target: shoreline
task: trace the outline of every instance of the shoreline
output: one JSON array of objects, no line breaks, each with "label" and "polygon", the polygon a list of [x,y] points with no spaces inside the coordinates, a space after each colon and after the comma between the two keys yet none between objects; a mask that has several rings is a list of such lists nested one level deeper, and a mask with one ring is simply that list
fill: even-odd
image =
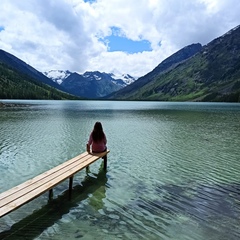
[{"label": "shoreline", "polygon": [[23,104],[11,103],[4,103],[0,101],[0,109],[3,108],[13,107],[24,106]]}]

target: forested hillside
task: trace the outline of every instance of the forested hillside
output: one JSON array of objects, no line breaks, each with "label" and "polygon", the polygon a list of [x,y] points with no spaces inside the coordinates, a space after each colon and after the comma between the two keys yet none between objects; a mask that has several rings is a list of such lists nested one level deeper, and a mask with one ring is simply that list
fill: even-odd
[{"label": "forested hillside", "polygon": [[201,51],[202,47],[201,44],[197,43],[198,44],[192,44],[181,49],[167,58],[163,61],[155,68],[152,71],[141,77],[136,81],[124,88],[107,96],[108,99],[119,99],[123,98],[125,99],[130,98],[135,95],[137,90],[141,89],[155,78],[169,71],[185,61],[197,53]]},{"label": "forested hillside", "polygon": [[29,76],[19,72],[0,62],[0,99],[47,99],[51,100],[72,99],[77,99],[76,97],[65,93],[58,90],[45,84],[35,80]]},{"label": "forested hillside", "polygon": [[[239,26],[204,46],[201,51],[192,57],[165,72],[165,73],[153,76],[152,78],[148,78],[148,82],[142,87],[133,89],[128,93],[125,89],[114,94],[109,97],[110,99],[133,100],[178,101],[213,101],[236,102],[240,102],[240,28]],[[134,83],[137,87],[138,80]]]}]

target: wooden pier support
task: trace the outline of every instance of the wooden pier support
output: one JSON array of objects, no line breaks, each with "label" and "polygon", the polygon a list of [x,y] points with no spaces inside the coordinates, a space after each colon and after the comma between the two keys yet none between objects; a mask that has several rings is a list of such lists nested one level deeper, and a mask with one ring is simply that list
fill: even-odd
[{"label": "wooden pier support", "polygon": [[106,172],[107,168],[107,156],[106,154],[103,158],[104,162],[104,169]]},{"label": "wooden pier support", "polygon": [[53,189],[50,189],[49,192],[49,200],[50,202],[53,198]]},{"label": "wooden pier support", "polygon": [[73,176],[72,175],[69,179],[69,199],[71,199],[72,193],[73,180]]}]

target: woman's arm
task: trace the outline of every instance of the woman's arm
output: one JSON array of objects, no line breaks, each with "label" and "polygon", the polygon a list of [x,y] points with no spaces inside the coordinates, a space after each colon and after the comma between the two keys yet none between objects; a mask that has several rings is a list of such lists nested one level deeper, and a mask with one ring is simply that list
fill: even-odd
[{"label": "woman's arm", "polygon": [[105,133],[104,136],[104,140],[103,141],[106,146],[107,143],[107,139]]},{"label": "woman's arm", "polygon": [[90,151],[90,147],[93,141],[92,136],[92,132],[89,137],[88,143],[86,145],[86,149],[89,154]]}]

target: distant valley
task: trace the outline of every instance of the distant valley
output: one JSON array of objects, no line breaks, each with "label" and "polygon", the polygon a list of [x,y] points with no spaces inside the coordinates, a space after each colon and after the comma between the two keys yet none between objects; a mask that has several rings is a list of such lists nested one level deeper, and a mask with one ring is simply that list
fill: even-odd
[{"label": "distant valley", "polygon": [[0,99],[98,99],[121,100],[156,101],[205,101],[240,102],[240,27],[238,26],[204,46],[198,43],[192,44],[181,49],[163,61],[147,74],[137,79],[135,79],[127,74],[121,74],[117,76],[112,73],[106,73],[98,71],[90,72],[86,72],[83,74],[62,70],[54,70],[42,73],[11,54],[0,49]]}]

